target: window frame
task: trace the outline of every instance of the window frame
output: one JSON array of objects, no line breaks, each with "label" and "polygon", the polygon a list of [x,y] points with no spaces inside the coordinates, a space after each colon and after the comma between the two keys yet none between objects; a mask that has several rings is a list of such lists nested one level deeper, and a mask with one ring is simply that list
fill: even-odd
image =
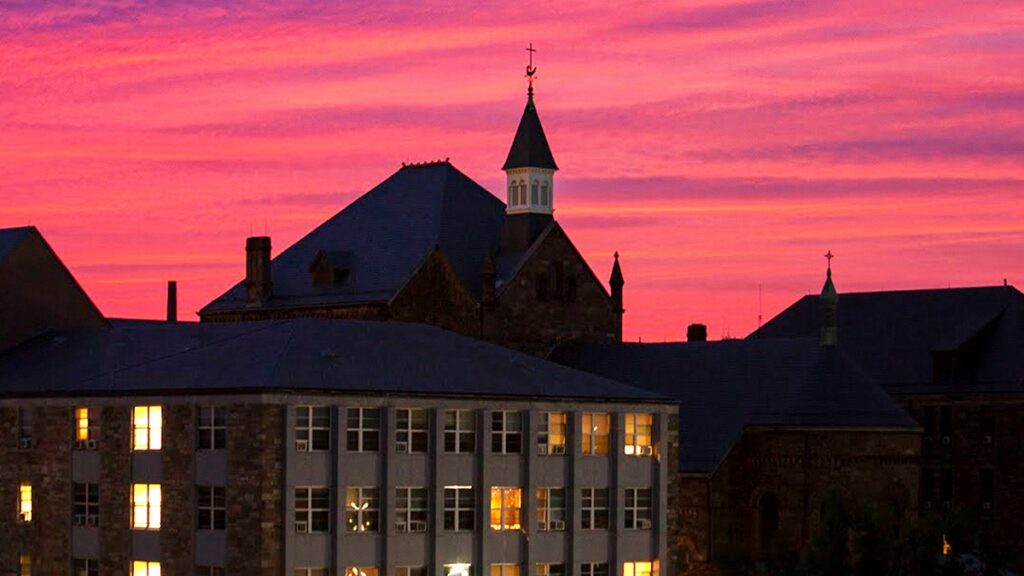
[{"label": "window frame", "polygon": [[196,516],[197,530],[204,530],[219,531],[226,530],[226,487],[213,485],[196,485]]},{"label": "window frame", "polygon": [[[425,408],[397,408],[395,412],[395,451],[404,454],[423,454],[429,452],[430,424],[429,410]],[[416,428],[418,418],[423,428]],[[402,445],[404,441],[404,450]]]},{"label": "window frame", "polygon": [[294,426],[296,445],[300,442],[306,441],[306,452],[325,452],[331,449],[332,410],[330,406],[324,405],[299,405],[294,407],[295,420]]},{"label": "window frame", "polygon": [[[522,529],[522,488],[517,486],[491,486],[489,493],[489,525],[492,531],[517,531]],[[495,507],[495,494],[498,494],[498,507]],[[509,504],[511,499],[514,504]],[[497,512],[497,522],[495,521]]]},{"label": "window frame", "polygon": [[521,565],[517,563],[491,563],[488,571],[490,576],[521,576]]},{"label": "window frame", "polygon": [[[96,422],[96,418],[92,417],[90,408],[86,406],[75,406],[73,410],[74,427],[73,432],[73,440],[76,448],[89,446],[88,443],[92,442],[91,447],[95,446],[95,442],[98,438],[98,426]],[[86,444],[86,446],[81,445]]]},{"label": "window frame", "polygon": [[584,562],[580,564],[580,576],[609,576],[609,563],[605,562]]},{"label": "window frame", "polygon": [[[472,486],[450,485],[443,488],[443,527],[445,531],[462,532],[471,532],[475,530],[477,505],[475,488]],[[468,527],[461,521],[464,517],[468,519]],[[468,506],[463,505],[468,502]]]},{"label": "window frame", "polygon": [[[610,450],[612,423],[611,412],[583,412],[580,419],[581,423],[581,447],[583,455],[592,456],[605,456],[609,454]],[[606,429],[603,434],[599,432],[601,420],[606,422]]]},{"label": "window frame", "polygon": [[[162,521],[162,485],[158,483],[138,483],[132,482],[131,487],[130,503],[131,509],[131,529],[138,531],[160,531]],[[144,496],[143,501],[139,502],[140,488]],[[144,522],[139,522],[141,512],[144,517]]]},{"label": "window frame", "polygon": [[196,424],[196,449],[200,451],[226,450],[227,426],[227,407],[219,405],[202,405],[197,407]]},{"label": "window frame", "polygon": [[[427,488],[422,486],[400,486],[395,488],[395,528],[397,532],[406,533],[429,532],[429,492]],[[413,530],[413,522],[422,522],[423,530]],[[412,505],[418,500],[422,502],[422,506]],[[422,492],[422,496],[414,496],[414,492]]]},{"label": "window frame", "polygon": [[[653,489],[650,487],[625,487],[623,511],[624,509],[624,514],[625,524],[624,528],[630,530],[649,530],[653,528]],[[646,491],[646,506],[641,505],[642,497]],[[642,521],[646,521],[647,526],[642,526]]]},{"label": "window frame", "polygon": [[[544,412],[542,414],[537,436],[538,452],[541,455],[551,456],[556,455],[565,455],[568,436],[568,414],[565,412]],[[561,417],[561,422],[552,423],[552,416]],[[560,432],[553,431],[553,428],[557,430],[560,426]]]},{"label": "window frame", "polygon": [[[590,487],[583,487],[581,490],[581,519],[580,530],[608,530],[610,527],[610,492],[608,488]],[[603,506],[599,506],[601,498],[603,501]],[[601,520],[603,520],[603,526],[601,526]]]},{"label": "window frame", "polygon": [[[657,576],[658,572],[658,567],[657,560],[646,561],[644,560],[637,560],[633,561],[627,561],[623,562],[623,576]],[[641,567],[646,567],[647,571],[637,571]]]},{"label": "window frame", "polygon": [[[523,423],[522,412],[517,410],[496,410],[491,412],[491,450],[493,454],[512,455],[522,454]],[[511,422],[515,422],[516,429],[509,428]],[[515,419],[510,419],[509,415],[514,415]]]},{"label": "window frame", "polygon": [[[654,451],[654,414],[646,412],[631,412],[624,415],[624,454],[631,456],[652,456]],[[639,421],[643,418],[648,419],[645,425]]]},{"label": "window frame", "polygon": [[[444,414],[445,420],[444,437],[444,452],[450,454],[473,454],[476,450],[476,415],[473,409],[446,409]],[[449,428],[449,415],[454,415],[454,428]],[[468,442],[468,449],[463,449],[463,443]],[[463,424],[468,421],[468,428],[463,428]],[[451,449],[449,447],[449,438],[452,438]]]},{"label": "window frame", "polygon": [[[158,451],[162,449],[162,405],[132,405],[132,451]],[[140,417],[144,410],[145,417]]]},{"label": "window frame", "polygon": [[[379,452],[382,426],[382,409],[378,407],[347,407],[346,412],[346,448],[348,452],[363,453],[374,453]],[[366,415],[376,413],[376,428],[367,427],[367,423],[375,420]],[[356,426],[352,426],[354,414]],[[368,440],[372,438],[376,438],[372,443]],[[371,449],[368,444],[373,444]]]},{"label": "window frame", "polygon": [[158,576],[162,573],[161,564],[159,561],[133,560],[132,562],[130,576]]},{"label": "window frame", "polygon": [[[550,562],[546,563],[540,562],[535,565],[535,576],[566,576],[565,565],[564,563],[556,562]],[[556,569],[552,569],[555,567],[559,567]]]},{"label": "window frame", "polygon": [[[567,515],[567,491],[565,487],[540,487],[535,490],[537,525],[537,529],[541,531],[563,531],[567,528],[566,524],[568,520]],[[552,506],[552,502],[556,499],[552,496],[556,493],[561,493],[561,507]],[[554,528],[553,522],[562,522],[562,528]]]},{"label": "window frame", "polygon": [[19,483],[18,498],[18,503],[17,510],[19,523],[23,525],[31,525],[33,517],[33,492],[31,482],[23,481]]},{"label": "window frame", "polygon": [[347,486],[345,496],[345,523],[346,531],[353,533],[375,533],[380,531],[380,489],[375,486]]},{"label": "window frame", "polygon": [[99,576],[99,560],[94,558],[72,558],[72,576]]},{"label": "window frame", "polygon": [[[97,483],[80,482],[72,482],[72,506],[73,520],[77,520],[80,516],[82,518],[81,522],[74,522],[75,525],[84,526],[94,526],[98,525],[100,509],[99,506],[99,492]],[[96,518],[90,523],[89,517]]]},{"label": "window frame", "polygon": [[[295,486],[294,495],[295,499],[294,503],[293,528],[297,534],[331,533],[331,491],[329,486],[317,485]],[[305,522],[306,529],[301,532],[298,528],[299,522]],[[318,530],[317,526],[325,526]]]}]

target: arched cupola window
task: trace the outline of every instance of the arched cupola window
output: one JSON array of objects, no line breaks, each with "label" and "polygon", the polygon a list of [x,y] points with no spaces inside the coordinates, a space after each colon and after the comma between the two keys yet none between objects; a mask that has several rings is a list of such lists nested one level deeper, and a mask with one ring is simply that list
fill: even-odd
[{"label": "arched cupola window", "polygon": [[518,205],[523,206],[527,204],[527,186],[526,181],[520,179],[519,184],[519,200]]},{"label": "arched cupola window", "polygon": [[508,206],[516,206],[517,202],[518,191],[516,183],[514,181],[509,184],[508,199]]},{"label": "arched cupola window", "polygon": [[540,204],[545,207],[550,206],[549,183],[546,181],[542,181],[541,185]]},{"label": "arched cupola window", "polygon": [[540,205],[539,188],[539,181],[533,179],[531,189],[531,205],[535,206]]}]

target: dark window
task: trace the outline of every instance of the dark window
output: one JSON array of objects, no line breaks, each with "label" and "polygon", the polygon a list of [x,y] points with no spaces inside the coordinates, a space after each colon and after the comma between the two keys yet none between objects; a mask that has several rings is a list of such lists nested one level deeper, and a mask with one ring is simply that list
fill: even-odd
[{"label": "dark window", "polygon": [[72,575],[75,576],[99,576],[99,561],[96,559],[74,559]]},{"label": "dark window", "polygon": [[381,421],[380,408],[348,408],[347,413],[347,450],[354,452],[377,452],[379,448]]},{"label": "dark window", "polygon": [[445,411],[445,452],[452,453],[473,453],[475,449],[475,430],[474,413],[470,410],[459,410],[451,409]]},{"label": "dark window", "polygon": [[475,523],[475,492],[472,487],[464,486],[452,486],[444,488],[444,529],[454,531],[473,531]]},{"label": "dark window", "polygon": [[521,453],[522,437],[522,422],[521,413],[514,411],[494,411],[492,415],[492,452],[502,454],[517,454]]},{"label": "dark window", "polygon": [[226,511],[225,488],[221,486],[197,486],[197,521],[199,530],[224,530],[226,526]]},{"label": "dark window", "polygon": [[199,565],[201,566],[196,566],[195,575],[198,576],[225,576],[226,572],[224,567],[212,566],[203,566]]},{"label": "dark window", "polygon": [[942,406],[940,413],[940,434],[944,439],[950,437],[952,433],[953,421],[953,410],[951,406]]},{"label": "dark window", "polygon": [[780,527],[779,514],[779,506],[777,498],[770,492],[762,495],[758,502],[758,526],[759,542],[760,546],[765,547],[770,546],[774,541]]},{"label": "dark window", "polygon": [[953,499],[954,489],[954,484],[953,469],[943,469],[941,472],[941,499],[944,504],[950,503]]},{"label": "dark window", "polygon": [[331,423],[331,409],[327,406],[296,406],[295,411],[295,419],[296,447],[301,451],[325,451],[330,449]]},{"label": "dark window", "polygon": [[601,529],[607,529],[609,524],[609,490],[606,488],[582,488],[581,508],[582,512],[581,524],[581,528],[586,530]]},{"label": "dark window", "polygon": [[226,431],[227,419],[226,408],[222,406],[202,406],[198,407],[197,430],[198,434],[197,441],[198,450],[217,450],[226,448]]},{"label": "dark window", "polygon": [[19,434],[20,446],[23,448],[31,447],[33,427],[33,413],[31,408],[23,407],[19,409]]},{"label": "dark window", "polygon": [[73,524],[77,526],[97,526],[99,517],[99,496],[98,485],[94,483],[73,483]]},{"label": "dark window", "polygon": [[921,471],[919,491],[920,500],[923,505],[928,506],[933,499],[935,494],[934,489],[934,470],[926,468],[922,468]]},{"label": "dark window", "polygon": [[396,410],[396,451],[400,453],[427,453],[429,435],[428,428],[429,419],[427,410],[422,408],[410,409],[401,408]]},{"label": "dark window", "polygon": [[979,499],[984,509],[991,509],[993,505],[994,493],[994,471],[990,469],[984,469],[979,471]]},{"label": "dark window", "polygon": [[326,487],[295,487],[295,529],[296,533],[330,532],[330,490]]}]

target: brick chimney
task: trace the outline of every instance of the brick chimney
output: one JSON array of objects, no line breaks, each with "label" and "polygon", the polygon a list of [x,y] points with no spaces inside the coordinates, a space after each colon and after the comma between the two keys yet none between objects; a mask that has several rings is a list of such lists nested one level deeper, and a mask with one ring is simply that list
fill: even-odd
[{"label": "brick chimney", "polygon": [[246,275],[245,282],[247,306],[262,306],[269,297],[272,285],[271,274],[271,239],[267,236],[246,238]]},{"label": "brick chimney", "polygon": [[696,323],[688,325],[686,337],[688,342],[707,342],[707,325]]},{"label": "brick chimney", "polygon": [[167,305],[166,318],[167,322],[177,322],[177,286],[176,281],[168,281],[167,286]]}]

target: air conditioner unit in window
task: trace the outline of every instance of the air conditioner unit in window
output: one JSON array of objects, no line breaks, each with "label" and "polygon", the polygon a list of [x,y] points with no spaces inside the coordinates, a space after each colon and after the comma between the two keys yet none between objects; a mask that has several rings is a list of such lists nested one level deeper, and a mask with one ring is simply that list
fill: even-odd
[{"label": "air conditioner unit in window", "polygon": [[409,521],[409,532],[425,532],[427,529],[427,523],[424,521]]},{"label": "air conditioner unit in window", "polygon": [[556,445],[552,446],[552,451],[551,449],[552,454],[559,455],[564,455],[565,453],[565,449],[566,449],[564,444],[560,444],[562,445]]},{"label": "air conditioner unit in window", "polygon": [[90,439],[85,441],[85,449],[88,450],[96,450],[97,448],[97,441],[93,439]]},{"label": "air conditioner unit in window", "polygon": [[395,443],[396,451],[400,453],[408,453],[408,442],[403,441],[399,441]]},{"label": "air conditioner unit in window", "polygon": [[549,446],[546,444],[542,444],[538,445],[538,454],[541,455],[547,455],[549,452]]},{"label": "air conditioner unit in window", "polygon": [[405,520],[403,519],[400,519],[396,520],[396,530],[399,532],[407,532],[407,525]]},{"label": "air conditioner unit in window", "polygon": [[309,444],[308,440],[295,440],[295,447],[298,452],[309,452]]},{"label": "air conditioner unit in window", "polygon": [[986,445],[992,444],[993,439],[991,435],[985,434],[982,439],[982,443]]},{"label": "air conditioner unit in window", "polygon": [[987,511],[991,511],[992,509],[992,502],[984,502],[982,505],[983,510]]},{"label": "air conditioner unit in window", "polygon": [[295,531],[298,533],[308,533],[309,531],[308,526],[308,522],[304,521],[295,521]]},{"label": "air conditioner unit in window", "polygon": [[638,519],[636,522],[636,527],[639,529],[650,529],[652,525],[651,520],[647,519]]},{"label": "air conditioner unit in window", "polygon": [[561,520],[554,520],[550,522],[550,529],[553,531],[563,531],[565,528],[565,522]]},{"label": "air conditioner unit in window", "polygon": [[19,447],[22,449],[30,449],[32,446],[32,439],[30,438],[21,438],[19,443]]},{"label": "air conditioner unit in window", "polygon": [[91,514],[86,516],[86,525],[92,527],[98,526],[98,522],[99,518],[97,514]]},{"label": "air conditioner unit in window", "polygon": [[78,450],[84,450],[85,448],[85,441],[83,440],[75,440],[73,443],[73,449]]},{"label": "air conditioner unit in window", "polygon": [[86,521],[86,514],[75,514],[73,517],[73,526],[84,526]]},{"label": "air conditioner unit in window", "polygon": [[639,446],[638,449],[637,454],[643,456],[649,456],[653,455],[653,446]]},{"label": "air conditioner unit in window", "polygon": [[941,440],[942,444],[945,445],[950,445],[951,443],[951,437],[949,436],[943,436]]}]

